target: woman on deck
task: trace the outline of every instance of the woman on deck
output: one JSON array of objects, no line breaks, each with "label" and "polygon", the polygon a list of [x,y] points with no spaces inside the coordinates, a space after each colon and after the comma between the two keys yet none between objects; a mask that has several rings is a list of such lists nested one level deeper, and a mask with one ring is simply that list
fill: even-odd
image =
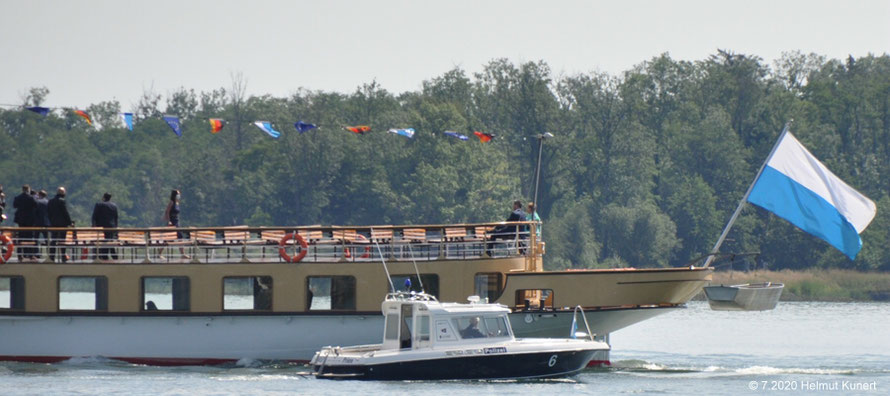
[{"label": "woman on deck", "polygon": [[[175,189],[171,191],[169,202],[164,213],[163,220],[166,221],[168,226],[176,227],[180,226],[179,220],[180,212],[180,202],[181,194],[179,190]],[[179,247],[182,259],[190,259],[190,256],[185,253],[184,247]],[[184,235],[181,231],[177,231],[177,239],[180,240],[184,239]],[[164,260],[163,254],[164,248],[159,249],[159,259]]]}]

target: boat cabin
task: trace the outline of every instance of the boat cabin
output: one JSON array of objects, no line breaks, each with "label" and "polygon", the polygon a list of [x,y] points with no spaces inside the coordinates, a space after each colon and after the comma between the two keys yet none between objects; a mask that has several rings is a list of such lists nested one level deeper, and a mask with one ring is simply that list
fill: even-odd
[{"label": "boat cabin", "polygon": [[399,293],[389,293],[382,305],[382,310],[385,317],[385,328],[381,350],[415,349],[453,346],[466,343],[488,343],[513,340],[513,334],[508,317],[510,310],[502,304],[481,303],[478,295],[468,298],[470,304],[446,303],[439,303],[435,297],[424,293]]}]

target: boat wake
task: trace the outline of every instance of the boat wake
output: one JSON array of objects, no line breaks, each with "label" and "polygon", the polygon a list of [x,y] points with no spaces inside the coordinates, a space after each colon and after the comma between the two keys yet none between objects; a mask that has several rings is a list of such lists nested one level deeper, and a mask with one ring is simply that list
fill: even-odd
[{"label": "boat wake", "polygon": [[592,370],[627,374],[632,375],[680,375],[687,374],[695,376],[757,376],[806,375],[847,375],[890,374],[890,369],[874,368],[800,367],[778,367],[767,365],[756,365],[736,367],[716,365],[702,366],[693,366],[664,364],[636,359],[613,361],[611,366]]}]

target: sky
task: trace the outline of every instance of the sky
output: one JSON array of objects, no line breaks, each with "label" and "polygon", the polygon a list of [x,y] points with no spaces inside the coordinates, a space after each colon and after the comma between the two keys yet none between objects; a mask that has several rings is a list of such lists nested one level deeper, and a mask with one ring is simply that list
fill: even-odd
[{"label": "sky", "polygon": [[385,89],[394,93],[419,90],[423,82],[457,67],[474,74],[492,59],[505,58],[518,62],[545,60],[555,76],[594,72],[619,74],[664,52],[679,60],[702,60],[722,49],[763,58],[769,65],[785,51],[811,52],[837,59],[890,53],[890,1],[762,0],[731,1],[611,1],[464,1],[331,0],[323,1],[222,0],[82,1],[0,0],[0,104],[21,104],[29,88],[45,86],[51,91],[44,105],[56,107],[83,107],[103,101],[119,100],[124,110],[132,109],[145,90],[166,96],[180,87],[204,91],[231,86],[232,75],[239,72],[246,78],[248,95],[288,96],[301,89],[349,93],[375,80]]}]

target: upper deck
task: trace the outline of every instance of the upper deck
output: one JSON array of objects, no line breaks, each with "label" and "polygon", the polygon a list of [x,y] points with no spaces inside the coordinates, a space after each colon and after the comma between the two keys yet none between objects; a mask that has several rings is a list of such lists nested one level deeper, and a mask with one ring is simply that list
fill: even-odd
[{"label": "upper deck", "polygon": [[[494,234],[494,228],[507,223],[485,223],[479,224],[345,227],[332,226],[280,227],[102,228],[0,228],[1,232],[13,241],[15,251],[5,263],[0,263],[0,297],[0,311],[27,313],[55,313],[94,315],[121,313],[209,314],[295,313],[314,311],[379,312],[381,300],[390,289],[381,261],[386,261],[391,281],[401,290],[406,279],[411,279],[415,290],[421,280],[429,291],[447,300],[458,301],[481,291],[494,299],[504,290],[505,274],[533,269],[539,260],[529,247],[538,242],[531,231]],[[44,240],[21,236],[37,230],[64,232],[65,238],[47,246]],[[26,249],[37,249],[38,260],[25,259]],[[54,246],[65,249],[50,259]],[[422,277],[417,279],[415,264]],[[62,254],[70,258],[62,263]]]}]

